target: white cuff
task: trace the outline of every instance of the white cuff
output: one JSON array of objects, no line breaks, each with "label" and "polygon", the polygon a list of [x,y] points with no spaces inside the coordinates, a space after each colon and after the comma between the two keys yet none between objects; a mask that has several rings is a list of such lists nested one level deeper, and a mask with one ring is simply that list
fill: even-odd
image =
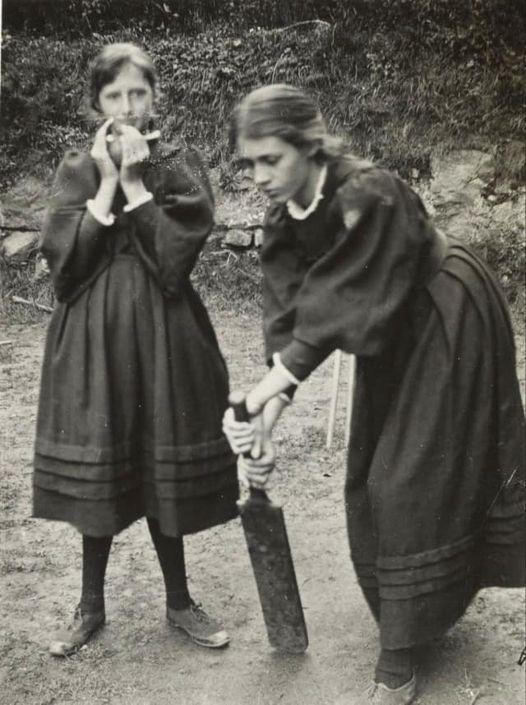
[{"label": "white cuff", "polygon": [[277,352],[273,354],[272,358],[274,365],[292,384],[296,386],[300,385],[300,381],[285,367],[281,360],[280,354]]},{"label": "white cuff", "polygon": [[133,201],[124,206],[123,211],[127,213],[152,200],[154,195],[150,192],[147,192],[141,196]]},{"label": "white cuff", "polygon": [[292,402],[291,398],[284,392],[280,392],[277,397],[287,405],[290,405]]},{"label": "white cuff", "polygon": [[106,216],[99,212],[96,207],[93,199],[91,199],[86,202],[86,206],[88,210],[95,219],[101,224],[105,226],[109,226],[113,225],[116,216],[112,213],[110,213]]}]

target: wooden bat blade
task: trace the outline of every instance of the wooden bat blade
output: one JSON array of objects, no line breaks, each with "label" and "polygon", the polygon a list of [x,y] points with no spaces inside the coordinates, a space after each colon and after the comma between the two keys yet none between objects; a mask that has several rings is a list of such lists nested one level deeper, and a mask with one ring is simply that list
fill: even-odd
[{"label": "wooden bat blade", "polygon": [[[270,644],[278,650],[290,653],[303,653],[308,645],[307,632],[282,510],[271,502],[264,490],[251,487],[249,500],[237,502],[249,551]],[[232,393],[229,399],[236,421],[249,421],[245,395],[241,393]]]},{"label": "wooden bat blade", "polygon": [[308,637],[282,509],[268,501],[263,502],[250,498],[245,502],[238,502],[239,509],[258,591],[270,644],[278,650],[290,653],[303,653],[308,647]]}]

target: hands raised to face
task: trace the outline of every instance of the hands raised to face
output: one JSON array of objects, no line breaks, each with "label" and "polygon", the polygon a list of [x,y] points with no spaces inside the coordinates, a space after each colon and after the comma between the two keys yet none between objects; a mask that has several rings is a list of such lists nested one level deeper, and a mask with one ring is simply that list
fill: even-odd
[{"label": "hands raised to face", "polygon": [[150,157],[150,148],[144,135],[136,128],[130,125],[123,124],[111,117],[97,131],[91,152],[92,157],[96,163],[101,176],[101,180],[108,179],[117,180],[122,183],[130,183],[141,179],[142,164]]}]

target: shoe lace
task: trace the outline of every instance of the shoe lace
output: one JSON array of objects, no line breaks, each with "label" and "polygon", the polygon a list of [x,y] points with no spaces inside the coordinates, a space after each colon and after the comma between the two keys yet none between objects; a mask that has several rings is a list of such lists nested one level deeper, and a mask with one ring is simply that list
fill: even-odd
[{"label": "shoe lace", "polygon": [[193,602],[190,606],[191,611],[199,622],[206,624],[210,622],[210,619],[206,613],[201,607],[201,605]]},{"label": "shoe lace", "polygon": [[67,626],[67,631],[71,631],[75,630],[78,625],[78,623],[82,621],[82,613],[80,605],[78,605],[75,609],[72,620]]},{"label": "shoe lace", "polygon": [[63,633],[68,633],[76,631],[82,621],[82,614],[80,605],[77,605],[74,612],[72,620],[63,628]]}]

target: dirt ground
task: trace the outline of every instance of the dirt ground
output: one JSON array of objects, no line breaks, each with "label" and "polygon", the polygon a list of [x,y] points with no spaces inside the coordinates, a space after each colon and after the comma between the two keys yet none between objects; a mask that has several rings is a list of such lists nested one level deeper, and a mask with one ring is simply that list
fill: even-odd
[{"label": "dirt ground", "polygon": [[[72,614],[80,589],[80,536],[68,525],[30,519],[32,449],[40,363],[46,323],[4,327],[0,338],[13,344],[0,346],[0,527],[1,531],[0,598],[0,701],[8,705],[59,705],[66,703],[97,705],[269,705],[362,705],[378,648],[376,627],[365,605],[348,557],[343,502],[345,454],[343,439],[343,383],[335,446],[329,453],[324,446],[330,391],[330,360],[304,384],[279,428],[280,466],[272,493],[274,500],[283,503],[309,632],[310,646],[305,656],[283,657],[269,648],[239,519],[187,539],[187,566],[192,595],[212,613],[223,618],[233,640],[223,651],[207,651],[191,644],[185,636],[170,629],[165,622],[161,574],[143,520],[118,536],[111,554],[107,583],[107,627],[92,644],[73,657],[57,661],[45,653],[50,633]],[[422,652],[419,669],[421,705],[525,705],[524,667],[516,665],[524,644],[524,591],[485,590],[478,595],[464,618],[440,641]],[[230,370],[232,386],[246,388],[262,370],[258,321],[253,317],[211,312]],[[524,350],[521,346],[520,375],[524,384]]]}]

